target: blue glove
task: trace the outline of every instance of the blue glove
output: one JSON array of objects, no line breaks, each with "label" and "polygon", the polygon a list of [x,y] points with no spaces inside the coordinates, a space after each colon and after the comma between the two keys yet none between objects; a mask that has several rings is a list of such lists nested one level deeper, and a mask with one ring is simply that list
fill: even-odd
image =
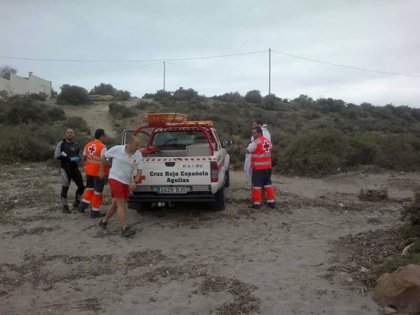
[{"label": "blue glove", "polygon": [[75,157],[71,157],[70,160],[72,162],[79,163],[81,159],[81,157],[79,156],[73,156]]}]

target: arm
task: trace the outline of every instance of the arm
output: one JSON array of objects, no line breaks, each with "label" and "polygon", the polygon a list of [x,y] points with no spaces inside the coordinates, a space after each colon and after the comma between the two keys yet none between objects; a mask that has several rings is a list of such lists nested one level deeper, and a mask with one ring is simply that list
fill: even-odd
[{"label": "arm", "polygon": [[135,178],[131,184],[130,183],[129,189],[131,192],[135,190],[137,185],[140,183],[141,179],[142,171],[141,169],[137,169],[137,171],[135,177]]},{"label": "arm", "polygon": [[107,159],[105,155],[107,153],[107,149],[105,148],[103,148],[101,152],[101,160],[99,172],[98,177],[102,179],[105,177],[105,165],[109,164],[108,163]]},{"label": "arm", "polygon": [[257,145],[254,140],[253,142],[251,142],[248,146],[246,150],[246,154],[247,154],[251,153],[255,151],[257,147]]},{"label": "arm", "polygon": [[67,154],[63,151],[61,151],[62,141],[60,141],[57,145],[54,153],[54,157],[55,159],[59,159],[60,160],[65,159],[67,158]]},{"label": "arm", "polygon": [[142,170],[143,166],[142,155],[138,150],[137,152],[138,156],[137,161],[138,161],[136,165],[136,174],[133,182],[130,186],[130,189],[134,190],[139,183],[141,182],[142,178]]}]

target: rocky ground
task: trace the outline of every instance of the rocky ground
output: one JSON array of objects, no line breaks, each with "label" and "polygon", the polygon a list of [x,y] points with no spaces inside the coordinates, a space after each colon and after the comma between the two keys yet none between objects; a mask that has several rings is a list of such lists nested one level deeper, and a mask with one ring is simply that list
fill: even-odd
[{"label": "rocky ground", "polygon": [[[232,186],[226,192],[226,211],[215,212],[208,206],[200,204],[181,205],[170,208],[157,209],[139,214],[133,210],[128,210],[128,220],[138,233],[131,239],[122,238],[115,218],[110,222],[107,233],[97,228],[98,220],[79,213],[64,214],[59,203],[60,184],[57,167],[39,163],[0,166],[0,314],[348,314],[377,314],[379,308],[371,299],[371,288],[377,276],[377,266],[389,256],[399,253],[407,240],[402,239],[398,232],[399,212],[403,205],[409,203],[420,182],[420,175],[412,173],[348,173],[317,179],[274,176],[274,183],[278,193],[279,207],[275,211],[266,207],[261,210],[249,209],[249,186],[242,173],[232,173]],[[358,199],[359,190],[374,185],[387,186],[389,199],[380,201],[362,201]],[[109,190],[105,189],[105,203],[109,203]]]}]

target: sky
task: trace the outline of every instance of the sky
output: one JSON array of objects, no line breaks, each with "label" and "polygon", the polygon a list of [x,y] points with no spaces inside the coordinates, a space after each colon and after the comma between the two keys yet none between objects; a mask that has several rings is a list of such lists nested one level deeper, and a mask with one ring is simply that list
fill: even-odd
[{"label": "sky", "polygon": [[[89,90],[101,83],[112,84],[116,89],[125,90],[138,97],[161,90],[174,91],[181,87],[194,89],[201,95],[210,96],[239,91],[244,96],[249,90],[259,90],[264,97],[270,92],[281,98],[293,99],[303,94],[316,99],[329,97],[356,104],[369,103],[380,106],[389,104],[420,107],[420,5],[419,0],[213,0],[121,0],[117,1],[79,0],[0,0],[1,20],[0,66],[12,66],[18,70],[18,75],[28,77],[28,72],[52,82],[53,89],[58,92],[63,84],[77,85]],[[271,69],[269,60],[271,48]]]}]

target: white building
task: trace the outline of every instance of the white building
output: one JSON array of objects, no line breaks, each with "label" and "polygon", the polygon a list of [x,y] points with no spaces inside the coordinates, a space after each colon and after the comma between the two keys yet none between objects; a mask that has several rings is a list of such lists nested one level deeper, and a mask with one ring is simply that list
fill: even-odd
[{"label": "white building", "polygon": [[14,94],[22,95],[36,93],[34,94],[42,93],[46,93],[47,97],[51,97],[51,93],[52,85],[51,81],[48,81],[41,78],[33,75],[30,71],[28,78],[21,77],[16,74],[10,73],[10,79],[0,78],[0,91],[6,91],[8,95],[16,95]]}]

